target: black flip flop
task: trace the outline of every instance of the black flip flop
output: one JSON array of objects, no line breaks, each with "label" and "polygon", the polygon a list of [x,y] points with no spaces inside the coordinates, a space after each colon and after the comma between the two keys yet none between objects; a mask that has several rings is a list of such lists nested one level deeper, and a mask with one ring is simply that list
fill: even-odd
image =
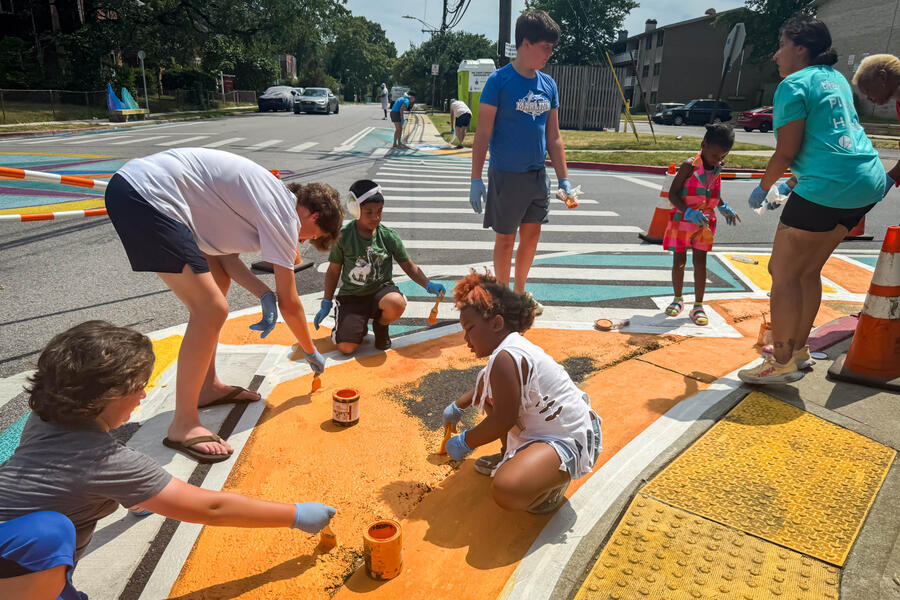
[{"label": "black flip flop", "polygon": [[261,397],[255,400],[243,399],[237,399],[237,396],[244,392],[255,393],[240,386],[231,386],[232,389],[225,395],[207,404],[198,407],[203,408],[227,404],[247,404],[259,401]]},{"label": "black flip flop", "polygon": [[171,440],[166,437],[162,442],[164,446],[180,452],[202,464],[211,464],[225,461],[231,457],[233,453],[219,454],[211,454],[199,451],[193,448],[196,444],[207,442],[225,443],[221,436],[215,435],[200,436],[188,439],[182,442]]}]

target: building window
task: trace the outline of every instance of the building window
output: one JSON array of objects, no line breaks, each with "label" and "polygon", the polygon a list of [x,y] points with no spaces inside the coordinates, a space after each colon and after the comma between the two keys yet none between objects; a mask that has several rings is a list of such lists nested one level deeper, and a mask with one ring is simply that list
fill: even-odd
[{"label": "building window", "polygon": [[657,77],[660,73],[660,67],[661,63],[655,63],[653,69],[653,75]]},{"label": "building window", "polygon": [[661,47],[663,45],[664,37],[664,30],[659,30],[657,34],[657,41],[656,43],[657,47]]},{"label": "building window", "polygon": [[655,105],[657,103],[658,93],[657,91],[652,91],[650,97],[650,103]]},{"label": "building window", "polygon": [[642,77],[647,77],[649,74],[649,65],[644,64],[642,70]]},{"label": "building window", "polygon": [[652,49],[652,35],[647,35],[645,43],[645,48],[649,50],[650,49]]}]

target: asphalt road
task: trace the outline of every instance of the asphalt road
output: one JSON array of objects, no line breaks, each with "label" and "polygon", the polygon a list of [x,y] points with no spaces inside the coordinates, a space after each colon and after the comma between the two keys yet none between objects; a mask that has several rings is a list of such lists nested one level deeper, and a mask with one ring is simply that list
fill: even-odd
[{"label": "asphalt road", "polygon": [[[212,145],[249,157],[267,167],[291,171],[285,178],[291,181],[326,181],[344,194],[353,180],[367,177],[383,183],[387,200],[385,224],[396,225],[402,238],[409,242],[412,259],[423,265],[457,265],[490,261],[492,234],[479,228],[480,217],[469,212],[467,199],[468,160],[410,152],[387,154],[391,131],[377,106],[345,105],[338,115],[249,114],[215,120],[151,126],[108,134],[89,134],[41,139],[4,140],[4,153],[83,153],[128,158],[147,155],[174,145]],[[0,378],[32,368],[38,352],[54,334],[87,319],[103,319],[149,332],[186,322],[186,309],[153,274],[132,273],[112,225],[104,218],[43,223],[0,223]],[[558,204],[550,216],[556,230],[546,230],[541,241],[576,248],[593,244],[640,244],[635,231],[648,227],[662,177],[578,170],[571,173],[573,183],[582,185],[587,202],[571,213]],[[770,247],[778,215],[755,216],[745,204],[754,182],[724,182],[723,194],[745,219],[740,227],[727,227],[722,220],[717,235],[717,246]],[[876,242],[852,242],[847,247],[878,248],[886,226],[897,222],[897,209],[890,198],[871,213],[868,229],[876,234]],[[317,267],[296,274],[301,295],[321,291],[324,280]],[[256,298],[234,286],[228,296],[232,311],[256,305]],[[310,249],[305,258],[319,264],[328,258]],[[621,306],[638,305],[641,299],[624,299]],[[273,286],[271,274],[261,276]],[[481,248],[466,244],[478,241]],[[246,255],[248,263],[258,257]]]}]

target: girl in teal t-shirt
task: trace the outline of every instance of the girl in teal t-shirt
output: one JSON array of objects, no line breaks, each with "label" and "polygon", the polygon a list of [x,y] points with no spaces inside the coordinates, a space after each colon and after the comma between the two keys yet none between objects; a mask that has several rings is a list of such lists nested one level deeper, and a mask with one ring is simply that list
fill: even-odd
[{"label": "girl in teal t-shirt", "polygon": [[791,169],[796,180],[792,190],[787,183],[779,187],[781,192],[790,195],[785,205],[775,237],[769,268],[773,279],[770,304],[773,345],[763,349],[763,364],[739,372],[739,378],[748,383],[784,383],[798,380],[805,374],[802,370],[812,365],[807,339],[821,301],[821,269],[835,248],[885,194],[886,178],[883,166],[861,126],[853,104],[851,89],[845,78],[831,67],[837,62],[837,54],[831,47],[831,36],[825,24],[811,17],[803,16],[790,19],[782,26],[778,50],[773,57],[783,78],[775,93],[773,119],[778,144],[760,184],[750,195],[750,207],[760,208],[766,200],[766,194],[787,169]]}]

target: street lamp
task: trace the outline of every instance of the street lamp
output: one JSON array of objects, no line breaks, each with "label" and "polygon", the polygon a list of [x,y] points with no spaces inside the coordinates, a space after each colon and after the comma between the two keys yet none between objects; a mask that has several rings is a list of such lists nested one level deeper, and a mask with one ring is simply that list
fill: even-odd
[{"label": "street lamp", "polygon": [[[424,33],[430,33],[433,39],[435,33],[443,33],[443,28],[439,29],[417,17],[409,15],[403,15],[402,18],[410,19],[418,21],[428,28],[420,30]],[[433,92],[432,97],[432,113],[433,115],[436,99],[436,74],[433,66],[432,71],[433,80],[432,89]],[[436,56],[434,65],[440,65]]]}]

